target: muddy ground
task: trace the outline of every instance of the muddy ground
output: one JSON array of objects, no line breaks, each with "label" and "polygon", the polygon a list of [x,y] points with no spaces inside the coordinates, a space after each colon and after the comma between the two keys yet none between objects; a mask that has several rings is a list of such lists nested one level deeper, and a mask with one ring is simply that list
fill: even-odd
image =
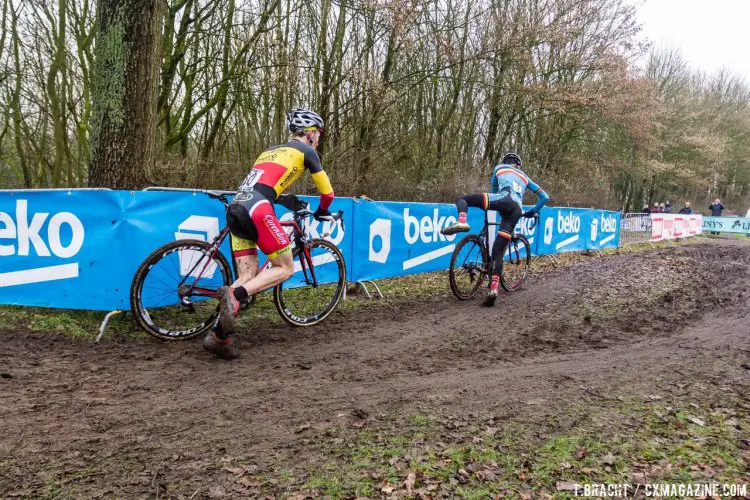
[{"label": "muddy ground", "polygon": [[[703,411],[702,427],[722,408],[729,426],[725,461],[735,467],[724,476],[746,484],[750,424],[750,245],[737,239],[582,260],[569,266],[537,270],[522,291],[501,296],[495,309],[480,308],[480,301],[461,302],[445,297],[378,306],[336,316],[322,325],[303,330],[277,325],[240,335],[243,358],[228,363],[204,353],[198,340],[179,343],[111,338],[99,343],[53,334],[0,330],[0,497],[214,497],[307,495],[312,496],[400,495],[434,496],[513,492],[528,497],[566,492],[565,473],[583,459],[580,449],[542,478],[533,457],[554,433],[579,431],[600,436],[618,424],[605,415],[623,416],[622,404],[635,398],[695,406],[689,416],[664,405],[677,422]],[[363,446],[376,447],[394,436],[406,436],[409,451],[424,445],[423,465],[435,456],[434,450],[464,443],[477,447],[497,434],[511,435],[505,455],[529,453],[514,472],[490,459],[494,472],[463,471],[461,458],[439,462],[446,477],[415,466],[413,455],[400,459],[376,453],[361,458]],[[633,473],[644,469],[651,459],[638,455],[638,460],[618,456],[601,474]],[[530,448],[514,449],[512,439],[516,431]],[[584,478],[600,473],[582,468],[575,477]],[[707,479],[722,471],[698,469]],[[596,426],[585,419],[604,414]]]}]

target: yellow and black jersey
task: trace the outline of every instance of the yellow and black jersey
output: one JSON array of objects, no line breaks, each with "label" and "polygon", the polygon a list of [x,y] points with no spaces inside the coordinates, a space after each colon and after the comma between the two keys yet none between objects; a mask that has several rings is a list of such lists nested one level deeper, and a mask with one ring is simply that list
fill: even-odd
[{"label": "yellow and black jersey", "polygon": [[238,189],[237,200],[252,197],[252,191],[257,192],[273,201],[291,186],[302,174],[305,169],[309,170],[313,180],[321,195],[320,208],[325,210],[329,207],[334,197],[334,192],[328,177],[323,169],[317,152],[309,145],[297,140],[291,140],[284,144],[270,147],[259,156],[252,169]]}]

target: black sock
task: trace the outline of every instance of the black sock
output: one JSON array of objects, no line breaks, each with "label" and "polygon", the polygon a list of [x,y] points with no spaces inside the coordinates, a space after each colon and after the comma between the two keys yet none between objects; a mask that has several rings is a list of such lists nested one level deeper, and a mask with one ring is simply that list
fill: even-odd
[{"label": "black sock", "polygon": [[241,286],[234,289],[233,294],[236,299],[241,302],[243,302],[248,299],[248,293],[244,287]]},{"label": "black sock", "polygon": [[230,336],[223,329],[220,323],[219,324],[218,320],[213,330],[214,331],[216,336],[221,340],[225,340]]}]

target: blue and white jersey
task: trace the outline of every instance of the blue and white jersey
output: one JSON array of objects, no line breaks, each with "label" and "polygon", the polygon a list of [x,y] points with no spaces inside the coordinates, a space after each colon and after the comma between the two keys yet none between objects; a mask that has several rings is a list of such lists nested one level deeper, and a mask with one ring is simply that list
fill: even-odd
[{"label": "blue and white jersey", "polygon": [[540,198],[534,209],[537,213],[550,198],[545,191],[525,173],[511,165],[505,164],[499,164],[494,168],[491,183],[491,194],[499,193],[505,189],[510,191],[512,199],[521,206],[525,190],[529,189]]}]

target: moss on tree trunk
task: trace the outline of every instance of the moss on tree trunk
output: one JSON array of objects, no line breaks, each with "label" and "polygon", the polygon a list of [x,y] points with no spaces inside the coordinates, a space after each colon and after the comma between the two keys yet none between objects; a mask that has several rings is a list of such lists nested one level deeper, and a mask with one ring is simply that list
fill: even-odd
[{"label": "moss on tree trunk", "polygon": [[92,114],[90,124],[91,160],[89,171],[89,185],[93,187],[106,187],[120,189],[139,189],[146,185],[146,173],[155,160],[157,115],[156,106],[162,14],[159,0],[99,0],[99,15],[100,31],[96,44],[92,94]]}]

